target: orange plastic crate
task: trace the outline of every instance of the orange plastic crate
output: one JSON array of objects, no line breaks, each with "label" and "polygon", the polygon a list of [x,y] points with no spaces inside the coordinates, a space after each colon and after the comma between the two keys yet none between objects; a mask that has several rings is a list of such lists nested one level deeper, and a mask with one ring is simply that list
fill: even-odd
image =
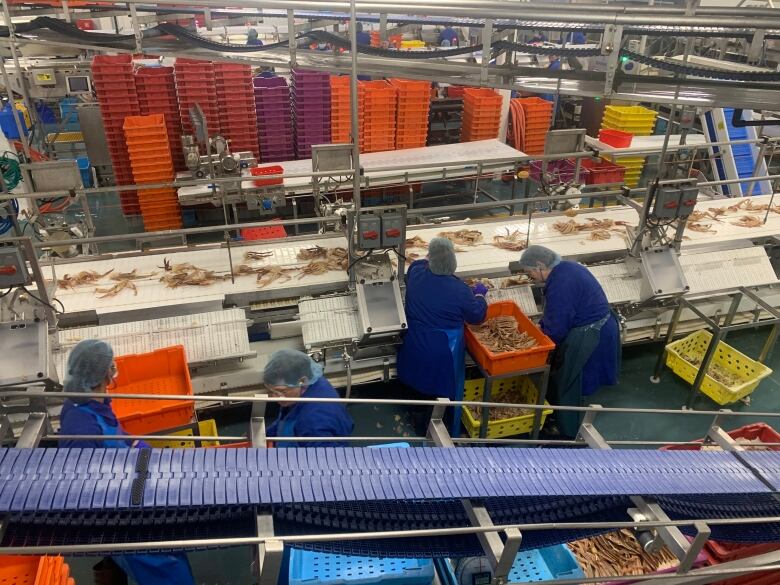
[{"label": "orange plastic crate", "polygon": [[[254,167],[249,169],[252,176],[276,175],[283,174],[284,170],[282,166],[278,165],[270,165],[272,166]],[[255,186],[260,186],[281,185],[283,182],[283,178],[277,177],[278,178],[260,179],[255,179],[253,182]]]},{"label": "orange plastic crate", "polygon": [[35,584],[41,562],[43,557],[23,556],[2,556],[0,559],[0,582],[4,585],[31,585]]},{"label": "orange plastic crate", "polygon": [[504,374],[543,366],[547,363],[548,357],[555,348],[555,343],[540,330],[520,309],[517,304],[512,301],[502,301],[488,305],[486,319],[502,316],[512,316],[518,321],[518,330],[526,332],[537,341],[537,346],[529,349],[500,353],[496,354],[484,347],[475,337],[468,326],[465,329],[466,346],[472,356],[482,367],[485,371],[492,375]]},{"label": "orange plastic crate", "polygon": [[471,104],[480,107],[495,107],[500,108],[503,97],[494,91],[494,90],[486,88],[465,88],[463,93],[464,105]]},{"label": "orange plastic crate", "polygon": [[[192,386],[183,346],[173,346],[148,353],[122,356],[115,359],[118,372],[117,378],[107,391],[111,394],[125,393],[130,394],[192,395]],[[168,400],[162,401],[134,399],[117,399],[112,402],[112,407],[118,419],[129,434],[148,434],[190,423],[194,414],[194,403],[190,400]],[[168,222],[175,225],[175,218]]]}]

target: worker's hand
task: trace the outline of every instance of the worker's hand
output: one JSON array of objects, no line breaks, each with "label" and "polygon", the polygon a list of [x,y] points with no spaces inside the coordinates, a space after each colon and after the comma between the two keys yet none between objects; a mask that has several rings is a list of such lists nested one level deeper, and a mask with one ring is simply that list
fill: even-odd
[{"label": "worker's hand", "polygon": [[480,282],[476,282],[472,287],[472,292],[476,295],[486,296],[489,290],[486,285]]}]

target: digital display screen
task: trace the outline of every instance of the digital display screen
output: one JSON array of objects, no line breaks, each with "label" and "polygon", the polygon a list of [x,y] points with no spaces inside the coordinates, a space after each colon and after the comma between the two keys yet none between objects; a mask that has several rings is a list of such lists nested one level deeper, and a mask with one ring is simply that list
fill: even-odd
[{"label": "digital display screen", "polygon": [[71,93],[87,92],[91,91],[90,90],[89,76],[70,76],[66,78],[68,91]]}]

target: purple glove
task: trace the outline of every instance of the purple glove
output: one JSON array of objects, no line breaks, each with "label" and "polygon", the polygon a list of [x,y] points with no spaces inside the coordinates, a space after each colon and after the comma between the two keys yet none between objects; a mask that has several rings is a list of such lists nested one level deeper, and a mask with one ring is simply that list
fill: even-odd
[{"label": "purple glove", "polygon": [[472,286],[472,290],[475,295],[479,295],[486,296],[489,290],[487,286],[481,282],[477,282]]}]

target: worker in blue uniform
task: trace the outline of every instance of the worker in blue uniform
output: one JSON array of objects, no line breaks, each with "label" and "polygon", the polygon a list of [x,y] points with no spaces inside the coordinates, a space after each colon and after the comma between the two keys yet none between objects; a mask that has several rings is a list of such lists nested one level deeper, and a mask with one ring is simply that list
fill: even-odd
[{"label": "worker in blue uniform", "polygon": [[[487,308],[486,298],[487,289],[481,282],[470,287],[454,275],[457,264],[453,243],[445,238],[436,237],[429,242],[428,259],[413,261],[406,274],[406,314],[408,327],[398,353],[397,370],[400,381],[429,399],[433,397],[444,397],[454,400],[463,400],[465,371],[464,323],[477,324],[485,319]],[[456,407],[452,433],[457,433],[460,419],[460,409]]]},{"label": "worker in blue uniform", "polygon": [[[524,272],[537,282],[544,284],[544,309],[540,327],[556,344],[550,379],[551,398],[555,404],[566,406],[582,406],[584,397],[591,395],[602,386],[617,384],[620,369],[621,349],[618,321],[609,305],[602,287],[588,269],[576,262],[564,261],[554,250],[533,244],[524,251],[519,262]],[[581,412],[558,412],[556,419],[561,434],[571,437],[576,436],[581,419]]]},{"label": "worker in blue uniform", "polygon": [[371,45],[371,38],[370,33],[364,31],[362,22],[357,22],[357,43],[360,45]]},{"label": "worker in blue uniform", "polygon": [[[143,441],[132,441],[120,438],[126,433],[113,412],[108,398],[101,400],[85,397],[81,399],[65,399],[61,413],[60,422],[60,435],[99,435],[117,437],[109,440],[61,440],[61,447],[124,448],[136,447],[149,448]],[[67,370],[63,388],[65,392],[105,393],[117,372],[112,348],[105,342],[89,338],[80,342],[73,348],[67,362]],[[113,560],[140,585],[193,585],[194,581],[186,554],[147,553],[114,556]]]},{"label": "worker in blue uniform", "polygon": [[261,39],[259,39],[257,30],[253,28],[250,28],[247,33],[247,37],[246,46],[263,46],[263,43]]},{"label": "worker in blue uniform", "polygon": [[[446,25],[444,29],[440,31],[439,36],[439,45],[449,47],[457,47],[459,43],[458,33],[451,25]],[[445,42],[447,43],[445,46]]]},{"label": "worker in blue uniform", "polygon": [[[285,349],[274,352],[263,372],[264,385],[271,396],[287,398],[339,398],[338,393],[323,375],[322,367],[304,353],[290,349]],[[313,403],[280,402],[281,410],[276,420],[267,430],[267,437],[345,437],[350,435],[355,424],[342,403]],[[277,447],[302,447],[349,446],[344,440],[301,442],[277,441]]]},{"label": "worker in blue uniform", "polygon": [[587,40],[585,34],[580,31],[574,31],[566,34],[564,38],[565,43],[569,45],[579,45],[586,44]]}]

